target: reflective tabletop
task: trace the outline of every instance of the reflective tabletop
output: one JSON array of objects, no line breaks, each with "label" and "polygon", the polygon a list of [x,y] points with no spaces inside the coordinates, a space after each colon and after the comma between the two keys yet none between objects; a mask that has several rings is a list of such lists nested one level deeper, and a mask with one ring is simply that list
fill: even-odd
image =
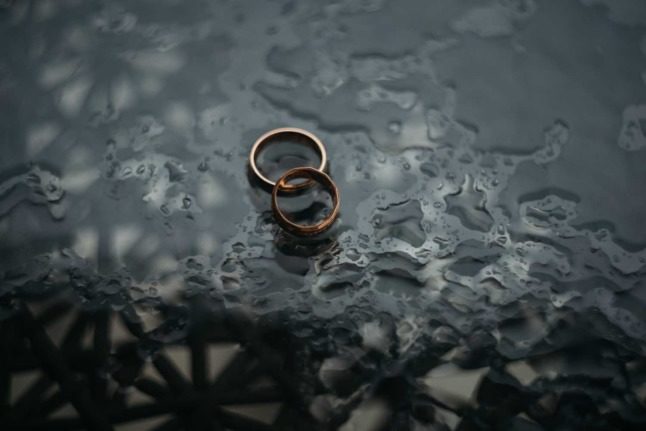
[{"label": "reflective tabletop", "polygon": [[[646,430],[646,3],[642,0],[156,0],[0,0],[0,430],[335,430],[350,431],[523,430]],[[316,135],[326,145],[329,173],[340,193],[340,216],[331,229],[315,237],[295,237],[279,227],[271,211],[271,194],[259,184],[248,166],[249,151],[259,135],[278,127],[299,127]],[[257,162],[274,182],[287,168],[320,163],[312,147],[287,139],[264,149]],[[315,187],[297,198],[281,197],[286,212],[305,221],[329,212],[329,195]]]}]

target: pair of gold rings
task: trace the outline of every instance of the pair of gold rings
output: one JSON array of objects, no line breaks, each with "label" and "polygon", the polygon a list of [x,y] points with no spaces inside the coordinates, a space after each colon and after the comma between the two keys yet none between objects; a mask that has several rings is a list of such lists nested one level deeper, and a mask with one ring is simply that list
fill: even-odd
[{"label": "pair of gold rings", "polygon": [[[324,172],[327,168],[327,153],[321,140],[313,134],[303,129],[290,127],[284,127],[268,131],[257,139],[252,148],[249,157],[249,165],[254,176],[266,187],[271,188],[272,198],[271,203],[273,214],[280,227],[293,234],[301,236],[313,236],[327,231],[334,223],[339,214],[340,205],[339,192],[335,182]],[[257,164],[257,158],[260,151],[277,137],[286,137],[290,135],[295,135],[301,138],[305,138],[305,142],[316,150],[321,160],[319,167],[315,168],[306,166],[293,168],[284,173],[277,181],[271,181],[262,173]],[[278,204],[278,195],[284,193],[294,193],[311,187],[316,183],[320,184],[330,193],[332,200],[332,211],[321,221],[311,225],[298,224],[288,219]],[[305,179],[305,181],[295,184],[288,183],[296,179]]]}]

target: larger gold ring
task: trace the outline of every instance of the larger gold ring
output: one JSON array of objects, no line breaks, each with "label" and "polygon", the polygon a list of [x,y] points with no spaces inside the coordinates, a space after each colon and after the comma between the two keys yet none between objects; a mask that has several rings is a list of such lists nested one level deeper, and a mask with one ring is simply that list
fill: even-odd
[{"label": "larger gold ring", "polygon": [[[337,187],[333,180],[326,174],[320,170],[310,167],[296,167],[284,173],[276,183],[272,191],[272,208],[274,216],[281,227],[290,233],[301,236],[310,236],[322,233],[329,229],[334,223],[339,214],[340,205],[339,192]],[[326,188],[330,194],[332,199],[332,210],[328,216],[320,222],[313,225],[301,225],[288,220],[278,205],[278,194],[282,191],[289,191],[287,182],[295,178],[305,178],[317,182]]]},{"label": "larger gold ring", "polygon": [[[285,134],[294,134],[304,136],[312,144],[319,154],[321,161],[318,171],[325,171],[327,163],[327,156],[325,148],[321,140],[313,134],[303,129],[291,127],[284,127],[268,131],[258,138],[252,148],[249,157],[249,164],[254,174],[264,185],[272,188],[275,187],[276,183],[267,178],[260,170],[257,165],[256,159],[261,149],[274,137]],[[294,191],[306,188],[312,185],[312,181],[306,181],[298,184],[285,184],[284,191]]]}]

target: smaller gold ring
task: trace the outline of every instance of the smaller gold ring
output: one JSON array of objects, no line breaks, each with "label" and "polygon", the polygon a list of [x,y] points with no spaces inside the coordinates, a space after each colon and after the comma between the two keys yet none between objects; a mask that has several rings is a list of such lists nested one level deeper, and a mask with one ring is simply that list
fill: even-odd
[{"label": "smaller gold ring", "polygon": [[[309,167],[298,167],[289,170],[281,176],[272,190],[272,208],[274,216],[281,227],[290,233],[301,236],[310,236],[322,233],[329,229],[334,223],[339,214],[340,205],[339,192],[337,187],[333,180],[324,172],[315,168]],[[318,223],[311,225],[301,225],[288,220],[278,205],[278,194],[282,191],[290,191],[286,188],[288,181],[295,178],[305,178],[317,182],[326,188],[330,194],[332,199],[332,210],[326,218]]]},{"label": "smaller gold ring", "polygon": [[[260,150],[266,146],[270,139],[283,134],[294,134],[304,136],[312,144],[319,154],[321,161],[318,171],[325,171],[327,163],[327,156],[325,148],[321,140],[313,134],[303,129],[292,127],[284,127],[271,130],[265,133],[257,139],[252,148],[249,157],[249,164],[256,177],[266,186],[275,187],[276,183],[272,181],[262,174],[256,163],[256,159]],[[294,191],[306,188],[312,185],[311,181],[306,181],[299,184],[292,185],[287,184],[280,190],[285,191]]]}]

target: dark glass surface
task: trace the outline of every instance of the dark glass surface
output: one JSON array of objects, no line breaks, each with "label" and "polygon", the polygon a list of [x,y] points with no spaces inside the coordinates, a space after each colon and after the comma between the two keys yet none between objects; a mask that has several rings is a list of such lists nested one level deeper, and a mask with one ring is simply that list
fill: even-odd
[{"label": "dark glass surface", "polygon": [[[0,430],[193,430],[644,430],[646,426],[646,4],[643,0],[488,0],[188,1],[0,0]],[[328,148],[329,172],[341,192],[341,216],[335,227],[320,238],[296,238],[279,231],[270,212],[270,197],[247,173],[247,155],[257,136],[280,125],[300,127],[317,134]],[[307,147],[287,142],[270,147],[260,160],[273,179],[290,166],[319,162]],[[302,219],[318,219],[327,203],[311,193],[284,205]]]}]

